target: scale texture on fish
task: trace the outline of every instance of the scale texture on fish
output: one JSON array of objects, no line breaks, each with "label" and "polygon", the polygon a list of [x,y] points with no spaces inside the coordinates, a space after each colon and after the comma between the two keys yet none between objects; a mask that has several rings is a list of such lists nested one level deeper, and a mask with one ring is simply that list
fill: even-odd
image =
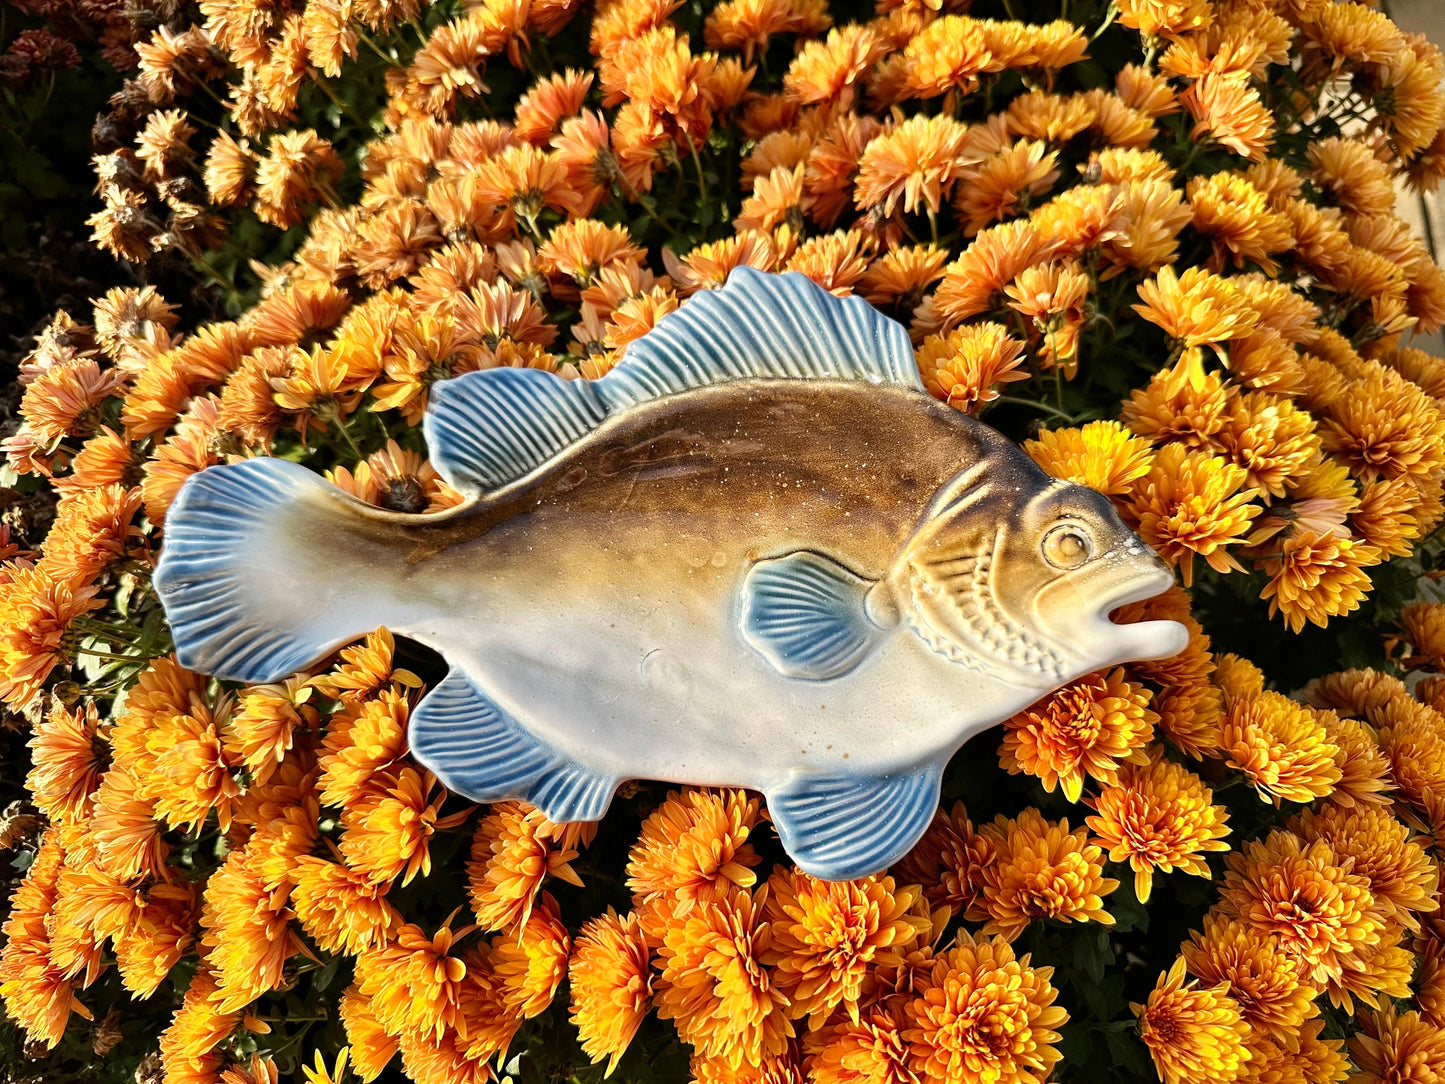
[{"label": "scale texture on fish", "polygon": [[770,275],[742,268],[719,290],[699,293],[628,348],[626,359],[599,381],[566,381],[546,371],[506,368],[474,372],[434,385],[424,427],[433,464],[468,500],[457,508],[427,516],[390,513],[362,503],[301,466],[269,457],[209,468],[188,480],[170,511],[156,580],[183,666],[247,683],[277,681],[381,625],[440,651],[451,669],[411,716],[411,752],[450,788],[477,801],[524,798],[556,821],[599,820],[619,783],[633,777],[761,790],[785,849],[804,871],[840,880],[877,872],[907,853],[931,821],[944,765],[963,742],[1074,678],[1110,664],[1175,655],[1188,638],[1177,622],[1112,623],[1112,609],[1165,591],[1173,576],[1095,491],[1049,478],[1006,438],[925,393],[906,331],[858,298],[838,299],[799,274]]}]

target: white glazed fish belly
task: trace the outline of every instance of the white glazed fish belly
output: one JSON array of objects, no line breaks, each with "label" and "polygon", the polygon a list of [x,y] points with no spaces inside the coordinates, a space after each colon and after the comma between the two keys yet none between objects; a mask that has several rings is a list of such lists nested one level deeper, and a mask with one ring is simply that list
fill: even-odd
[{"label": "white glazed fish belly", "polygon": [[[769,790],[795,770],[849,772],[862,763],[882,772],[912,768],[998,720],[968,709],[985,693],[990,707],[1008,708],[997,683],[935,653],[906,626],[896,629],[850,673],[823,682],[786,679],[744,641],[738,629],[738,600],[750,550],[765,557],[790,550],[786,544],[760,548],[675,536],[644,552],[581,544],[603,534],[586,522],[571,524],[558,539],[523,517],[511,531],[506,524],[417,572],[416,594],[436,601],[435,612],[398,628],[444,651],[451,666],[464,670],[487,696],[536,736],[565,753],[621,778],[637,776],[690,783],[747,785]],[[508,535],[533,535],[531,547],[506,545]],[[1037,690],[1017,689],[1019,708],[1036,698]],[[457,590],[468,582],[464,607]]]}]

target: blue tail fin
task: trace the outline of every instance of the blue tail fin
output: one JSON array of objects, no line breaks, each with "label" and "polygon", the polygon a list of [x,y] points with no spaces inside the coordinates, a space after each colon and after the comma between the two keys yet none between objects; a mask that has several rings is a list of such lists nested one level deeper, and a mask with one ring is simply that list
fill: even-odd
[{"label": "blue tail fin", "polygon": [[366,552],[347,552],[366,538],[355,530],[361,505],[310,470],[281,459],[258,458],[202,471],[188,480],[167,513],[162,552],[153,581],[169,620],[180,664],[195,671],[252,683],[277,681],[386,621],[383,602],[389,592],[366,591]]}]

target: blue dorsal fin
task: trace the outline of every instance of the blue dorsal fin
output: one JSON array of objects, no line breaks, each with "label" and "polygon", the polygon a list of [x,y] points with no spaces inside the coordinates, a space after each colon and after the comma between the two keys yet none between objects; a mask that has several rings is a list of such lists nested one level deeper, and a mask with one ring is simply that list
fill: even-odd
[{"label": "blue dorsal fin", "polygon": [[942,765],[934,764],[888,776],[852,777],[800,773],[781,789],[766,795],[769,812],[784,848],[802,870],[818,878],[835,881],[852,880],[882,871],[908,853],[931,823],[938,803]]},{"label": "blue dorsal fin", "polygon": [[581,381],[569,382],[542,370],[515,368],[495,368],[436,383],[431,390],[431,402],[422,424],[433,464],[449,485],[464,491],[492,490],[528,473],[595,428],[607,415],[591,384]]},{"label": "blue dorsal fin", "polygon": [[863,600],[871,584],[825,556],[805,551],[755,563],[743,583],[740,623],[744,639],[784,676],[815,680],[838,677],[855,668],[884,633],[867,618]]},{"label": "blue dorsal fin", "polygon": [[469,676],[455,668],[426,696],[411,717],[407,738],[413,755],[451,790],[481,803],[517,798],[537,806],[547,817],[557,823],[600,820],[609,805],[618,782],[584,768],[533,735],[483,693]]},{"label": "blue dorsal fin", "polygon": [[903,326],[878,312],[861,297],[837,298],[800,273],[771,274],[740,266],[720,290],[699,292],[628,347],[626,360],[599,382],[599,390],[611,409],[725,381],[750,378],[847,379],[922,389],[911,343]]},{"label": "blue dorsal fin", "polygon": [[740,266],[721,289],[698,293],[629,346],[624,361],[598,381],[569,381],[540,370],[501,368],[470,373],[433,385],[423,428],[434,465],[447,483],[468,493],[495,489],[527,475],[612,416],[647,401],[724,382],[743,379],[843,379],[923,390],[907,330],[859,297],[837,298],[800,273],[771,274]]}]

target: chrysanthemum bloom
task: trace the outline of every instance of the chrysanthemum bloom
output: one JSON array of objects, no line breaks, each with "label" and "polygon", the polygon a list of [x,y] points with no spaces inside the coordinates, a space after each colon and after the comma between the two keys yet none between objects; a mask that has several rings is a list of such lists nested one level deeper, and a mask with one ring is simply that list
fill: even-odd
[{"label": "chrysanthemum bloom", "polygon": [[788,1000],[761,961],[770,946],[771,928],[762,920],[762,908],[744,888],[730,887],[704,906],[697,906],[675,917],[667,926],[658,954],[661,971],[654,996],[660,1018],[675,1020],[680,1038],[694,1045],[700,1054],[725,1060],[732,1067],[759,1064],[766,1055],[781,1053],[795,1030],[787,1016]]},{"label": "chrysanthemum bloom", "polygon": [[1144,304],[1131,306],[1141,317],[1161,327],[1170,338],[1185,347],[1212,345],[1219,353],[1224,342],[1250,334],[1258,322],[1258,315],[1250,308],[1237,287],[1228,280],[1198,267],[1190,267],[1179,277],[1170,266],[1159,269],[1155,279],[1142,282],[1137,290]]},{"label": "chrysanthemum bloom", "polygon": [[1330,1003],[1348,1013],[1356,1012],[1356,998],[1365,1006],[1379,1008],[1382,1000],[1405,998],[1411,996],[1411,983],[1416,967],[1416,955],[1405,945],[1406,931],[1399,923],[1388,921],[1378,941],[1342,958],[1342,970],[1339,976],[1330,979],[1325,987]]},{"label": "chrysanthemum bloom", "polygon": [[368,1084],[378,1076],[396,1053],[397,1045],[395,1038],[387,1033],[371,1010],[369,997],[361,993],[354,982],[342,994],[339,1005],[339,1012],[351,1052],[351,1069],[360,1079]]},{"label": "chrysanthemum bloom", "polygon": [[1321,433],[1323,448],[1348,463],[1358,476],[1369,482],[1377,477],[1394,478],[1405,474],[1417,479],[1429,476],[1445,465],[1445,419],[1436,402],[1393,370],[1375,366],[1364,377],[1349,384],[1347,392],[1332,403],[1328,414],[1322,421]]},{"label": "chrysanthemum bloom", "polygon": [[967,166],[962,173],[954,205],[962,220],[965,235],[973,235],[992,222],[1004,220],[1025,212],[1053,187],[1059,177],[1056,152],[1050,151],[1043,141],[1021,139],[981,161]]},{"label": "chrysanthemum bloom", "polygon": [[1130,491],[1133,481],[1146,475],[1153,460],[1153,451],[1148,441],[1134,435],[1119,422],[1101,419],[1077,428],[1043,430],[1038,437],[1024,442],[1023,450],[1051,476],[1084,485],[1110,496],[1122,495]]},{"label": "chrysanthemum bloom", "polygon": [[115,936],[114,946],[117,968],[125,988],[137,998],[151,997],[179,961],[191,951],[196,935],[198,900],[197,885],[157,884],[146,891],[144,907],[137,921]]},{"label": "chrysanthemum bloom", "polygon": [[643,823],[639,839],[628,855],[627,882],[648,939],[658,944],[668,923],[699,905],[709,905],[739,889],[751,888],[757,878],[751,868],[760,860],[747,838],[758,822],[761,802],[739,790],[713,791],[696,789],[672,793]]},{"label": "chrysanthemum bloom", "polygon": [[1155,695],[1154,706],[1159,717],[1159,729],[1177,749],[1196,760],[1219,749],[1222,717],[1222,692],[1214,686],[1207,684],[1194,684],[1181,687],[1167,688]]},{"label": "chrysanthemum bloom", "polygon": [[1292,631],[1299,632],[1308,621],[1324,628],[1330,617],[1348,613],[1356,609],[1370,586],[1370,581],[1362,566],[1377,564],[1382,555],[1376,548],[1358,539],[1304,532],[1285,539],[1279,554],[1263,561],[1263,569],[1272,576],[1260,595],[1270,600],[1270,615],[1281,614]]},{"label": "chrysanthemum bloom", "polygon": [[1193,140],[1209,139],[1230,151],[1255,162],[1262,162],[1274,141],[1276,128],[1274,116],[1261,98],[1248,73],[1206,71],[1179,95],[1179,100],[1196,122],[1190,134]]},{"label": "chrysanthemum bloom", "polygon": [[408,688],[419,688],[422,682],[411,671],[394,667],[395,641],[390,631],[383,626],[367,636],[364,642],[342,649],[339,660],[332,669],[313,678],[312,683],[326,696],[348,702],[363,700],[392,682]]},{"label": "chrysanthemum bloom", "polygon": [[1377,712],[1396,699],[1410,699],[1409,690],[1398,677],[1370,668],[1358,668],[1339,671],[1311,681],[1305,688],[1305,698],[1313,707],[1333,709],[1346,717],[1375,719]]},{"label": "chrysanthemum bloom", "polygon": [[1417,603],[1405,607],[1401,610],[1399,621],[1405,636],[1412,648],[1406,661],[1409,666],[1423,666],[1436,671],[1445,671],[1445,603]]},{"label": "chrysanthemum bloom", "polygon": [[1259,489],[1275,499],[1286,495],[1286,479],[1303,473],[1320,457],[1320,442],[1313,418],[1288,400],[1259,390],[1237,397],[1223,417],[1220,429],[1213,435],[1212,442],[1228,458],[1246,470],[1246,486]]},{"label": "chrysanthemum bloom", "polygon": [[1298,1033],[1301,1023],[1319,1012],[1314,1000],[1320,992],[1301,980],[1297,960],[1280,950],[1272,937],[1240,920],[1211,912],[1205,916],[1202,931],[1191,932],[1191,939],[1181,947],[1182,958],[1191,974],[1208,988],[1227,984],[1226,992],[1234,1000],[1245,1023],[1258,1032],[1287,1042]]},{"label": "chrysanthemum bloom", "polygon": [[1123,404],[1121,419],[1136,435],[1156,443],[1179,443],[1187,448],[1213,450],[1212,441],[1225,424],[1225,416],[1230,404],[1230,394],[1220,372],[1204,372],[1201,350],[1191,349],[1185,351],[1172,367],[1158,371],[1144,387],[1131,390],[1129,401]]},{"label": "chrysanthemum bloom", "polygon": [[966,95],[977,87],[979,73],[1001,70],[988,48],[982,23],[967,16],[947,15],[933,21],[910,40],[903,53],[904,85],[910,96],[925,98],[938,97],[952,90]]},{"label": "chrysanthemum bloom", "polygon": [[90,809],[91,797],[110,762],[110,750],[101,733],[101,720],[92,701],[72,713],[55,704],[34,728],[30,742],[32,766],[25,782],[32,800],[51,821],[78,822]]},{"label": "chrysanthemum bloom", "polygon": [[525,922],[535,902],[543,880],[550,874],[579,887],[582,882],[569,863],[577,857],[580,832],[571,830],[576,826],[557,825],[547,819],[540,811],[521,802],[497,802],[476,827],[468,864],[468,894],[479,925],[488,930],[507,928]]},{"label": "chrysanthemum bloom", "polygon": [[1226,809],[1212,803],[1213,793],[1196,774],[1162,757],[1157,749],[1146,764],[1126,764],[1120,767],[1115,781],[1090,802],[1097,814],[1085,818],[1098,843],[1108,848],[1109,861],[1128,862],[1135,872],[1135,893],[1142,903],[1149,899],[1154,873],[1180,870],[1200,877],[1212,875],[1202,853],[1230,849],[1223,839],[1228,833]]},{"label": "chrysanthemum bloom", "polygon": [[1275,937],[1280,948],[1299,963],[1303,977],[1320,984],[1340,974],[1343,957],[1380,939],[1385,908],[1373,898],[1367,879],[1344,869],[1328,844],[1321,839],[1307,845],[1290,833],[1276,829],[1264,841],[1254,841],[1225,859],[1229,870],[1220,896],[1227,915],[1237,916],[1252,929]]},{"label": "chrysanthemum bloom", "polygon": [[1430,707],[1404,697],[1390,701],[1371,716],[1377,724],[1379,746],[1391,763],[1391,776],[1402,798],[1419,807],[1428,809],[1437,792],[1445,792],[1445,717]]},{"label": "chrysanthemum bloom", "polygon": [[946,267],[944,277],[933,296],[938,315],[951,325],[989,310],[1002,303],[1004,289],[1026,268],[1048,255],[1054,242],[1042,236],[1034,224],[1025,220],[1016,220],[981,231],[962,253]]},{"label": "chrysanthemum bloom", "polygon": [[121,766],[113,765],[104,774],[94,796],[93,819],[87,823],[95,842],[102,867],[115,876],[128,878],[143,875],[159,878],[163,876],[168,846],[164,840],[165,825],[157,818],[154,803],[139,796],[135,778]]},{"label": "chrysanthemum bloom", "polygon": [[1000,397],[996,385],[1028,379],[1029,374],[1024,368],[1024,344],[1009,336],[1003,325],[990,322],[959,327],[949,334],[931,336],[919,347],[916,360],[925,386],[934,396],[967,413],[977,413],[980,408]]},{"label": "chrysanthemum bloom", "polygon": [[385,887],[368,881],[363,874],[322,858],[305,855],[298,859],[291,872],[293,883],[291,900],[303,929],[327,953],[352,955],[384,943],[391,931],[401,924],[400,916],[385,898]]},{"label": "chrysanthemum bloom", "polygon": [[571,944],[566,928],[561,921],[555,900],[544,891],[538,905],[518,928],[500,933],[492,939],[487,959],[507,1010],[521,1020],[535,1017],[547,1009],[566,973]]},{"label": "chrysanthemum bloom", "polygon": [[1079,338],[1086,318],[1086,305],[1091,287],[1090,280],[1077,263],[1052,262],[1024,269],[1005,289],[1009,308],[1026,316],[1032,325],[1031,340],[1037,340],[1040,360],[1044,368],[1059,366],[1066,380],[1076,375]]},{"label": "chrysanthemum bloom", "polygon": [[348,864],[379,884],[402,876],[402,884],[408,884],[418,873],[429,874],[431,866],[430,839],[436,832],[450,830],[466,820],[471,808],[443,817],[438,814],[448,794],[444,788],[434,798],[431,794],[437,782],[430,772],[420,773],[409,767],[376,775],[366,793],[343,813],[344,830],[339,844]]},{"label": "chrysanthemum bloom", "polygon": [[981,891],[981,874],[984,867],[995,859],[993,847],[985,838],[976,833],[962,802],[957,802],[949,813],[938,809],[929,827],[918,843],[894,868],[900,882],[921,884],[925,898],[932,907],[947,907],[952,914],[975,905]]},{"label": "chrysanthemum bloom", "polygon": [[1352,809],[1331,803],[1303,811],[1294,827],[1305,841],[1326,840],[1341,862],[1352,862],[1351,873],[1367,878],[1373,896],[1392,912],[1391,919],[1413,932],[1419,928],[1417,913],[1437,911],[1438,870],[1422,848],[1427,837],[1415,836],[1383,806],[1373,805]]},{"label": "chrysanthemum bloom", "polygon": [[181,1006],[160,1038],[159,1045],[162,1067],[167,1078],[189,1083],[215,1079],[225,1062],[225,1056],[216,1049],[227,1040],[241,1022],[241,1011],[221,1009],[215,1000],[218,990],[216,976],[203,964],[195,973],[186,992]]},{"label": "chrysanthemum bloom", "polygon": [[899,1005],[876,1005],[862,1012],[856,1021],[846,1017],[839,1018],[823,1028],[804,1037],[804,1048],[808,1053],[806,1064],[809,1081],[822,1084],[918,1084],[920,1077],[909,1065],[910,1047],[904,1036],[908,1017]]},{"label": "chrysanthemum bloom", "polygon": [[359,992],[370,1000],[370,1012],[392,1034],[411,1032],[439,1035],[456,1025],[461,1011],[462,983],[468,969],[454,943],[471,928],[455,931],[445,924],[430,938],[415,924],[400,925],[391,941],[359,953],[356,962],[356,981]]},{"label": "chrysanthemum bloom", "polygon": [[393,766],[407,751],[405,736],[411,701],[394,686],[368,699],[354,701],[350,709],[337,712],[327,720],[319,764],[321,771],[319,782],[322,800],[327,804],[345,808],[354,805],[373,787],[373,779]]},{"label": "chrysanthemum bloom", "polygon": [[116,369],[102,368],[94,358],[81,358],[42,372],[27,388],[20,404],[20,414],[37,441],[48,446],[68,435],[87,437],[95,431],[101,420],[99,408],[105,400],[117,394],[124,387],[124,374]]},{"label": "chrysanthemum bloom", "polygon": [[256,169],[256,194],[253,208],[262,221],[287,229],[300,221],[306,205],[326,194],[342,175],[343,164],[328,141],[321,138],[310,128],[272,134],[266,156],[261,159]]},{"label": "chrysanthemum bloom", "polygon": [[793,59],[783,80],[784,93],[801,104],[825,103],[846,110],[855,98],[859,80],[887,48],[871,27],[856,24],[830,29],[826,39],[805,41]]},{"label": "chrysanthemum bloom", "polygon": [[1217,573],[1240,569],[1238,564],[1224,547],[1238,543],[1260,509],[1251,502],[1258,491],[1250,489],[1239,492],[1247,472],[1219,457],[1190,451],[1179,444],[1169,444],[1160,450],[1149,472],[1134,483],[1129,509],[1137,520],[1140,536],[1167,560],[1180,567],[1185,585],[1191,584],[1194,557],[1202,556]]},{"label": "chrysanthemum bloom", "polygon": [[1231,765],[1243,772],[1265,800],[1277,803],[1282,799],[1305,803],[1329,795],[1342,773],[1334,762],[1339,749],[1329,742],[1325,730],[1313,710],[1271,690],[1255,696],[1229,700],[1220,744],[1229,755]]},{"label": "chrysanthemum bloom", "polygon": [[1228,982],[1221,982],[1207,989],[1185,979],[1185,960],[1181,957],[1160,978],[1146,1003],[1129,1006],[1139,1020],[1140,1036],[1149,1049],[1157,1072],[1164,1084],[1205,1084],[1210,1081],[1234,1080],[1250,1056],[1246,1045],[1250,1033],[1237,1005],[1228,994]]},{"label": "chrysanthemum bloom", "polygon": [[1005,733],[1000,752],[1001,764],[1012,774],[1026,773],[1038,777],[1048,793],[1057,785],[1070,801],[1078,802],[1086,776],[1107,784],[1115,781],[1121,762],[1144,759],[1143,749],[1152,739],[1157,715],[1149,709],[1150,692],[1141,685],[1125,680],[1123,667],[1082,677],[1005,721]]},{"label": "chrysanthemum bloom", "polygon": [[1349,526],[1352,533],[1388,557],[1409,555],[1421,534],[1415,513],[1420,504],[1420,493],[1408,475],[1392,479],[1378,479],[1364,484],[1361,488],[1359,508],[1349,516]]},{"label": "chrysanthemum bloom", "polygon": [[606,914],[587,921],[576,939],[568,972],[571,999],[571,1021],[577,1029],[582,1049],[595,1063],[608,1058],[607,1076],[612,1073],[650,1009],[652,989],[649,944],[635,913],[619,917],[610,906]]},{"label": "chrysanthemum bloom", "polygon": [[10,900],[10,913],[3,927],[5,943],[0,959],[3,969],[0,991],[7,1013],[23,1027],[30,1038],[50,1049],[60,1041],[72,1010],[88,1020],[92,1015],[74,993],[72,984],[51,961],[47,917],[54,906],[58,881],[65,857],[58,833],[52,829],[43,837],[33,863]]},{"label": "chrysanthemum bloom", "polygon": [[1325,729],[1327,740],[1337,748],[1336,765],[1342,773],[1331,794],[1331,802],[1345,808],[1351,808],[1387,805],[1391,802],[1390,792],[1394,789],[1389,761],[1372,731],[1358,720],[1341,718],[1331,710],[1320,710],[1315,715]]},{"label": "chrysanthemum bloom", "polygon": [[980,831],[994,846],[998,858],[981,872],[982,896],[969,918],[988,918],[984,931],[1014,940],[1033,918],[1050,918],[1066,922],[1091,920],[1111,926],[1115,919],[1104,909],[1102,897],[1112,892],[1119,883],[1102,875],[1104,859],[1100,848],[1089,843],[1087,829],[1082,827],[1070,832],[1067,821],[1051,823],[1031,807],[1012,820],[1001,815]]},{"label": "chrysanthemum bloom", "polygon": [[297,732],[315,726],[318,719],[317,712],[306,704],[313,691],[306,675],[286,679],[280,684],[253,686],[242,693],[236,710],[230,718],[226,741],[226,753],[252,772],[256,783],[264,783],[294,744]]},{"label": "chrysanthemum bloom", "polygon": [[1350,1078],[1363,1084],[1412,1084],[1438,1079],[1445,1074],[1445,1032],[1414,1011],[1401,1013],[1388,1005],[1365,1018],[1365,1027],[1347,1041],[1351,1056],[1359,1071]]},{"label": "chrysanthemum bloom", "polygon": [[817,1030],[839,1004],[856,1020],[863,983],[872,962],[883,949],[904,950],[932,927],[927,918],[920,918],[913,910],[917,889],[894,887],[893,877],[869,877],[847,882],[822,882],[800,871],[777,870],[770,879],[762,917],[772,930],[771,945],[761,958],[771,969],[775,985],[789,1000],[788,1015],[795,1019],[808,1016],[810,1030]]},{"label": "chrysanthemum bloom", "polygon": [[1222,270],[1230,263],[1239,268],[1252,261],[1269,274],[1277,273],[1278,263],[1271,257],[1292,247],[1293,235],[1288,220],[1269,209],[1264,195],[1241,174],[1226,172],[1207,176],[1195,176],[1188,181],[1187,192],[1193,212],[1193,227],[1211,239],[1215,251],[1210,267],[1217,271]]},{"label": "chrysanthemum bloom", "polygon": [[904,1036],[909,1045],[909,1066],[921,1080],[934,1084],[971,1079],[997,1081],[1001,1084],[1041,1084],[1061,1056],[1054,1044],[1060,1039],[1055,1029],[1069,1019],[1066,1010],[1054,1004],[1058,992],[1050,983],[1054,968],[1030,966],[1030,956],[1017,957],[1006,939],[960,933],[954,947],[937,955],[906,1008],[908,1025]]},{"label": "chrysanthemum bloom", "polygon": [[293,913],[285,905],[284,895],[278,899],[255,869],[255,863],[248,848],[232,852],[206,882],[200,925],[204,932],[200,941],[209,949],[206,962],[215,974],[217,987],[212,997],[221,1012],[232,1012],[242,1008],[261,995],[282,985],[285,962],[303,947],[292,925]]}]

